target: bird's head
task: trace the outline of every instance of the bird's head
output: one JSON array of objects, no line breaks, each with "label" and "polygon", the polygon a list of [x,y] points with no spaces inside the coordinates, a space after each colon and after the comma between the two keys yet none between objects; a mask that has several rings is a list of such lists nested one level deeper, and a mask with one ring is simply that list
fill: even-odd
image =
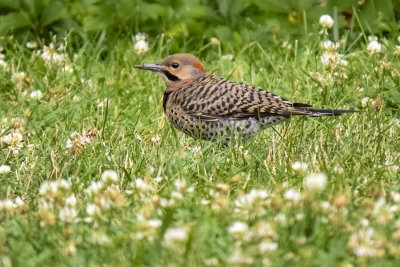
[{"label": "bird's head", "polygon": [[194,56],[190,54],[175,54],[165,58],[160,64],[146,64],[134,66],[134,67],[139,69],[148,70],[158,73],[164,80],[166,84],[167,91],[172,91],[178,89],[184,85],[193,81],[205,75],[204,69],[199,60]]}]

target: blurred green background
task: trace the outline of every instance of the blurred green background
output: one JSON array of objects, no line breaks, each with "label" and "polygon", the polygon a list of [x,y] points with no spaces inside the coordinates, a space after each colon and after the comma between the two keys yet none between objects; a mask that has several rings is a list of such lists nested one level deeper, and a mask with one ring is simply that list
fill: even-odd
[{"label": "blurred green background", "polygon": [[146,32],[150,37],[164,34],[171,38],[177,45],[181,46],[184,40],[185,45],[195,49],[203,46],[210,37],[216,37],[223,43],[233,42],[237,45],[242,45],[254,41],[263,42],[277,39],[282,40],[312,32],[318,25],[318,19],[323,14],[330,14],[336,22],[334,35],[335,39],[347,29],[350,34],[357,32],[378,35],[393,34],[398,32],[398,26],[395,22],[399,20],[400,0],[237,0],[154,0],[150,1],[138,0],[0,0],[0,33],[3,37],[12,35],[18,40],[22,42],[34,40],[42,43],[52,39],[55,34],[59,39],[68,36],[73,45],[82,46],[88,41],[105,40],[108,45],[112,45],[116,39],[131,35],[137,32]]}]

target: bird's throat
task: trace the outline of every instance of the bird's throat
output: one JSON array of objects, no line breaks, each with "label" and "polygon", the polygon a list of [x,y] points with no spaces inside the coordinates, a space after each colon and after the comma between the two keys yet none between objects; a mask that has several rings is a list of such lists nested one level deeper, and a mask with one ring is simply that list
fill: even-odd
[{"label": "bird's throat", "polygon": [[175,82],[180,80],[179,77],[176,76],[172,74],[167,70],[163,70],[162,72],[163,72],[169,81],[171,81]]},{"label": "bird's throat", "polygon": [[165,91],[163,99],[163,108],[165,113],[166,111],[166,107],[167,101],[169,97],[172,92],[173,91],[166,92],[168,91]]}]

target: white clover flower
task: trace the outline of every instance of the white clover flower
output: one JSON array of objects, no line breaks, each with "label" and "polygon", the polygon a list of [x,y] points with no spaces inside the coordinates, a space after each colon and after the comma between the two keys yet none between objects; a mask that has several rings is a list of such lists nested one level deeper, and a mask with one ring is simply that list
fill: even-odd
[{"label": "white clover flower", "polygon": [[16,197],[14,200],[13,205],[16,210],[24,206],[25,206],[25,202],[20,198],[22,197]]},{"label": "white clover flower", "polygon": [[41,211],[45,211],[53,209],[54,207],[53,203],[48,202],[47,200],[43,198],[39,198],[38,201],[38,210]]},{"label": "white clover flower", "polygon": [[268,198],[268,193],[266,190],[252,189],[248,194],[241,196],[236,200],[235,199],[235,204],[240,207],[241,206],[252,206],[256,203],[254,202],[262,201]]},{"label": "white clover flower", "polygon": [[372,99],[368,97],[364,97],[361,101],[362,107],[365,107],[363,108],[370,106],[368,105],[372,104],[373,100]]},{"label": "white clover flower", "polygon": [[18,83],[22,81],[27,78],[26,74],[23,72],[15,72],[17,73],[13,73],[12,76],[12,80],[14,83]]},{"label": "white clover flower", "polygon": [[71,188],[71,184],[70,181],[69,181],[62,179],[60,180],[56,180],[55,182],[58,188],[58,190],[62,190],[67,191]]},{"label": "white clover flower", "polygon": [[274,221],[279,223],[281,224],[285,224],[287,222],[286,215],[283,213],[279,213],[274,217]]},{"label": "white clover flower", "polygon": [[155,170],[156,169],[152,166],[149,167],[150,174],[153,174]]},{"label": "white clover flower", "polygon": [[363,227],[367,227],[370,223],[368,219],[364,218],[363,217],[360,221],[360,223]]},{"label": "white clover flower", "polygon": [[171,198],[174,199],[179,200],[183,198],[183,196],[181,192],[179,192],[173,191],[171,194]]},{"label": "white clover flower", "polygon": [[153,189],[152,185],[146,182],[142,179],[140,178],[136,178],[135,183],[135,187],[138,191],[143,192],[152,191]]},{"label": "white clover flower", "polygon": [[336,68],[341,62],[341,59],[342,55],[335,52],[324,52],[322,56],[321,55],[321,60],[322,64],[326,67],[332,68]]},{"label": "white clover flower", "polygon": [[193,193],[195,189],[195,187],[193,186],[189,186],[191,187],[188,187],[186,191],[188,192],[186,193]]},{"label": "white clover flower", "polygon": [[352,234],[349,239],[347,246],[355,255],[365,257],[379,257],[384,255],[385,251],[385,247],[387,242],[384,237],[376,233],[373,228],[369,228],[365,229],[362,229],[357,232]]},{"label": "white clover flower", "polygon": [[67,139],[66,146],[66,148],[70,148],[68,149],[72,148],[73,144],[73,142],[69,139]]},{"label": "white clover flower", "polygon": [[21,134],[17,132],[15,133],[11,133],[1,138],[0,141],[9,145],[8,148],[15,154],[19,153],[20,150],[23,146],[22,142],[23,138],[22,134]]},{"label": "white clover flower", "polygon": [[300,191],[299,191],[295,189],[291,188],[292,189],[289,189],[285,192],[284,197],[285,199],[293,201],[295,203],[299,202],[300,198],[301,200],[301,195]]},{"label": "white clover flower", "polygon": [[330,207],[331,209],[331,204],[327,201],[321,201],[320,205],[323,210],[325,211],[329,211]]},{"label": "white clover flower", "polygon": [[247,224],[243,222],[237,221],[236,220],[229,228],[229,233],[234,237],[238,239],[241,239],[245,237],[249,232],[249,228]]},{"label": "white clover flower", "polygon": [[65,66],[64,66],[60,69],[64,72],[68,72],[71,73],[73,72],[73,68],[71,64],[65,64]]},{"label": "white clover flower", "polygon": [[393,53],[397,56],[400,56],[400,46],[396,46],[395,48],[395,52]]},{"label": "white clover flower", "polygon": [[337,42],[335,42],[335,43],[329,40],[327,40],[323,42],[323,48],[328,51],[336,51],[340,46],[341,45]]},{"label": "white clover flower", "polygon": [[144,40],[140,40],[136,42],[134,46],[134,49],[137,54],[143,54],[147,52],[149,48],[148,43]]},{"label": "white clover flower", "polygon": [[303,162],[297,161],[292,164],[292,169],[295,171],[303,173],[303,172],[307,171],[308,168],[308,164]]},{"label": "white clover flower", "polygon": [[112,200],[107,197],[104,196],[100,196],[100,204],[99,206],[103,209],[110,209],[113,205],[114,204]]},{"label": "white clover flower", "polygon": [[242,249],[241,251],[240,247],[237,247],[231,256],[229,257],[228,262],[233,265],[236,266],[247,266],[251,265],[254,261],[254,259],[243,254]]},{"label": "white clover flower", "polygon": [[104,184],[117,184],[119,182],[119,178],[117,173],[113,170],[106,170],[102,173],[101,177],[101,181],[102,180]]},{"label": "white clover flower", "polygon": [[339,65],[344,66],[344,67],[348,65],[348,61],[343,59],[340,59],[339,64]]},{"label": "white clover flower", "polygon": [[77,200],[75,196],[73,195],[71,195],[71,196],[65,199],[65,205],[68,206],[72,207],[76,206]]},{"label": "white clover flower", "polygon": [[201,206],[202,205],[207,205],[211,202],[209,200],[203,199],[200,201]]},{"label": "white clover flower", "polygon": [[303,181],[303,185],[306,190],[315,192],[319,192],[324,190],[327,184],[327,178],[325,174],[323,173],[315,173],[313,174],[309,174],[305,177]]},{"label": "white clover flower", "polygon": [[101,181],[92,181],[90,185],[85,189],[85,192],[90,196],[94,196],[98,194],[103,187],[103,182]]},{"label": "white clover flower", "polygon": [[164,239],[167,245],[171,246],[179,243],[183,243],[187,241],[188,237],[188,233],[186,228],[171,228],[167,230],[164,235]]},{"label": "white clover flower", "polygon": [[271,222],[261,221],[252,226],[252,237],[259,238],[268,239],[272,239],[277,238],[277,234],[274,229],[273,225]]},{"label": "white clover flower", "polygon": [[11,212],[15,211],[14,210],[14,204],[12,200],[8,199],[4,200],[0,200],[0,211]]},{"label": "white clover flower", "polygon": [[[57,193],[58,189],[58,186],[56,182],[54,181],[50,181],[52,182],[44,182],[41,187],[43,186],[43,188],[47,188],[46,193]],[[42,192],[44,192],[44,191],[43,189]],[[44,193],[42,194],[45,195]],[[47,183],[47,187],[46,185]],[[39,191],[40,193],[40,190]]]},{"label": "white clover flower", "polygon": [[[7,64],[3,59],[3,58],[0,57],[0,63],[0,67],[4,69],[7,69],[8,65]],[[2,54],[0,53],[0,56],[4,54]]]},{"label": "white clover flower", "polygon": [[194,154],[201,154],[202,150],[201,152],[201,147],[199,146],[195,146],[191,149]]},{"label": "white clover flower", "polygon": [[15,207],[20,207],[24,205],[25,204],[23,200],[22,201],[21,197],[17,197],[14,199],[14,203]]},{"label": "white clover flower", "polygon": [[278,244],[276,242],[268,241],[261,241],[263,242],[259,243],[258,248],[260,252],[261,253],[265,253],[267,252],[276,250],[278,248]]},{"label": "white clover flower", "polygon": [[[53,43],[51,43],[48,47],[46,46],[43,47],[43,49],[38,51],[38,53],[42,59],[46,62],[46,64],[50,65],[54,63],[60,63],[64,61],[65,59],[65,55],[63,54],[58,54],[55,48]],[[61,50],[63,49],[63,45],[60,45],[59,49],[57,50]]]},{"label": "white clover flower", "polygon": [[2,175],[9,174],[11,171],[11,169],[9,165],[1,165],[0,168],[0,175]]},{"label": "white clover flower", "polygon": [[371,39],[371,40],[367,46],[367,52],[371,55],[373,55],[378,54],[382,52],[382,47],[381,43],[380,43],[376,40],[375,39]]},{"label": "white clover flower", "polygon": [[232,60],[233,59],[233,55],[231,54],[225,54],[227,55],[223,55],[222,54],[221,59],[226,60]]},{"label": "white clover flower", "polygon": [[65,251],[68,255],[72,255],[76,254],[77,248],[76,250],[76,246],[71,242],[72,243],[69,243],[65,249]]},{"label": "white clover flower", "polygon": [[89,203],[88,205],[87,203],[86,209],[86,213],[91,217],[99,216],[101,213],[101,209],[95,204]]},{"label": "white clover flower", "polygon": [[52,182],[44,182],[40,185],[39,190],[39,194],[41,195],[45,195],[49,192],[53,192],[52,193],[56,191],[56,188],[52,189],[54,188],[50,186]]},{"label": "white clover flower", "polygon": [[186,191],[187,187],[186,180],[182,179],[176,179],[174,182],[174,184],[177,190],[181,192]]},{"label": "white clover flower", "polygon": [[392,192],[394,191],[390,192],[390,197],[392,201],[396,203],[400,203],[400,193],[396,192]]},{"label": "white clover flower", "polygon": [[146,36],[148,36],[144,33],[138,32],[140,33],[137,33],[134,37],[133,35],[133,39],[135,42],[142,41],[146,40]]},{"label": "white clover flower", "polygon": [[26,43],[26,47],[30,49],[35,49],[37,47],[37,43],[34,41],[30,41]]},{"label": "white clover flower", "polygon": [[163,207],[173,207],[176,203],[175,199],[169,199],[162,198],[158,199],[160,200],[160,206]]},{"label": "white clover flower", "polygon": [[5,200],[4,201],[4,207],[8,210],[10,211],[14,209],[14,204],[12,200],[7,199]]},{"label": "white clover flower", "polygon": [[7,64],[4,60],[0,59],[0,60],[0,66],[5,69],[6,68],[9,66]]},{"label": "white clover flower", "polygon": [[70,223],[74,222],[78,215],[78,213],[75,208],[71,207],[63,207],[59,212],[59,218],[63,221],[69,223]]},{"label": "white clover flower", "polygon": [[158,228],[162,225],[162,221],[158,219],[151,219],[146,221],[146,226],[150,227],[151,228]]},{"label": "white clover flower", "polygon": [[282,48],[289,50],[293,49],[292,48],[292,44],[287,41],[284,41],[282,44]]},{"label": "white clover flower", "polygon": [[319,20],[319,24],[324,28],[331,28],[333,26],[334,22],[334,21],[330,15],[322,15]]},{"label": "white clover flower", "polygon": [[159,144],[161,140],[160,136],[157,134],[151,138],[152,143],[155,144]]},{"label": "white clover flower", "polygon": [[37,100],[40,100],[43,96],[42,92],[40,91],[42,90],[34,90],[36,91],[32,91],[30,95],[30,98]]},{"label": "white clover flower", "polygon": [[154,178],[154,181],[158,182],[156,183],[161,183],[164,179],[164,178],[159,176],[159,177]]},{"label": "white clover flower", "polygon": [[379,223],[383,224],[387,224],[389,220],[390,220],[397,214],[398,210],[399,209],[397,205],[393,205],[387,204],[385,198],[380,197],[374,204],[374,208],[372,214],[372,218],[373,218]]},{"label": "white clover flower", "polygon": [[210,37],[210,43],[213,45],[219,45],[220,43],[220,42],[216,37],[212,37],[211,39]]},{"label": "white clover flower", "polygon": [[87,145],[91,144],[92,140],[99,134],[99,131],[95,128],[91,128],[87,130],[83,130],[81,134],[75,131],[70,135],[71,139],[68,139],[66,143],[66,148],[68,148],[72,154],[79,154]]},{"label": "white clover flower", "polygon": [[266,213],[265,206],[268,202],[268,192],[265,190],[256,189],[252,189],[249,193],[238,197],[234,202],[238,212],[242,213],[243,216],[246,217],[252,216],[255,217],[264,215]]}]

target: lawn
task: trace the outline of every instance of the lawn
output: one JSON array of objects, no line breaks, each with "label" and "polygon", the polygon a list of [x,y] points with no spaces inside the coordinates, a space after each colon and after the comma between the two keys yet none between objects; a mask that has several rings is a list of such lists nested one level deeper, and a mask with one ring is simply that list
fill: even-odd
[{"label": "lawn", "polygon": [[[400,266],[400,124],[399,115],[400,93],[400,44],[396,37],[375,37],[362,33],[356,36],[343,35],[339,42],[331,42],[331,29],[326,25],[327,34],[320,30],[312,31],[300,38],[270,42],[253,42],[223,50],[219,38],[208,39],[198,50],[177,49],[166,35],[128,37],[116,41],[113,49],[104,53],[101,41],[86,44],[81,47],[71,47],[68,38],[45,44],[17,42],[12,36],[2,38],[0,73],[0,194],[0,266],[312,266]],[[175,52],[188,52],[198,56],[209,73],[263,88],[292,101],[311,104],[318,108],[355,109],[360,113],[320,118],[294,117],[290,121],[266,130],[252,140],[244,141],[239,138],[225,146],[216,143],[193,139],[173,129],[163,112],[164,82],[154,74],[134,69],[133,65],[160,62],[162,58]]]}]

